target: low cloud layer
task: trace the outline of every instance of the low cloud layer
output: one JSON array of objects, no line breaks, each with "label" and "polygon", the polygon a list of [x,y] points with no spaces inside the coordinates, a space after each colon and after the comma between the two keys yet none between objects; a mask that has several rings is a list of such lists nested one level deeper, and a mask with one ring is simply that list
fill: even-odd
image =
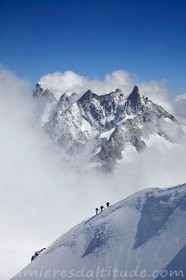
[{"label": "low cloud layer", "polygon": [[[186,158],[182,156],[186,150],[186,143],[170,145],[158,139],[151,148],[140,154],[131,151],[120,165],[114,174],[107,176],[97,176],[89,174],[77,174],[65,159],[65,157],[37,125],[32,108],[31,92],[29,83],[21,79],[5,68],[0,67],[0,120],[1,124],[0,137],[1,150],[0,163],[0,209],[1,234],[0,245],[1,250],[0,271],[0,279],[5,280],[26,265],[34,251],[49,245],[52,241],[71,227],[82,220],[94,215],[94,209],[109,200],[112,204],[140,189],[148,187],[165,187],[182,183],[186,181],[185,172]],[[49,75],[41,78],[41,82],[49,85],[52,78],[57,81],[52,83],[59,94],[59,84],[63,91],[77,91],[82,92],[89,88],[96,92],[101,93],[109,92],[119,87],[129,93],[135,82],[133,77],[126,71],[120,70],[106,76],[103,81],[89,79],[78,75],[71,71]],[[174,107],[164,83],[152,81],[148,83],[141,83],[140,88],[144,93],[165,103],[169,99],[170,105]]]}]

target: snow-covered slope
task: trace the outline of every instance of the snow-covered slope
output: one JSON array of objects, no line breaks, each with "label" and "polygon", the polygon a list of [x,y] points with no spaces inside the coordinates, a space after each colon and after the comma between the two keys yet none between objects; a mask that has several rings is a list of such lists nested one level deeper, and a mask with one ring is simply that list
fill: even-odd
[{"label": "snow-covered slope", "polygon": [[[21,272],[16,278],[18,280],[29,279],[34,280],[39,279],[44,280],[47,276],[49,280],[72,279],[128,279],[184,279],[183,274],[186,278],[186,268],[185,264],[186,248],[186,184],[175,187],[166,189],[153,188],[141,191],[106,209],[101,213],[88,219],[75,227],[59,238]],[[180,277],[170,277],[172,270],[176,270]],[[157,278],[162,271],[162,277]],[[60,218],[62,223],[63,217]]]},{"label": "snow-covered slope", "polygon": [[62,94],[58,101],[56,99],[55,94],[47,89],[43,89],[41,84],[38,83],[33,94],[41,124],[52,139],[70,155],[76,155],[84,153],[89,162],[95,162],[103,167],[104,170],[112,170],[115,165],[117,160],[121,160],[126,148],[126,145],[130,145],[138,151],[142,150],[148,146],[150,136],[157,135],[169,142],[177,142],[184,134],[180,124],[172,115],[167,112],[160,106],[154,103],[146,97],[140,95],[137,85],[130,94],[125,94],[119,89],[108,94],[98,95],[89,90],[82,95],[71,93]]}]

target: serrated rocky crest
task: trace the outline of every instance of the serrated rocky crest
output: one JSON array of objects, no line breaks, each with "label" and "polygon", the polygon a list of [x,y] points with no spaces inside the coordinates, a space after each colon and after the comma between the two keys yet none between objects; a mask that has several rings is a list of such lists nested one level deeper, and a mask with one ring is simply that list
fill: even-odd
[{"label": "serrated rocky crest", "polygon": [[[75,93],[62,94],[59,100],[56,100],[53,93],[48,90],[42,89],[42,85],[37,83],[33,93],[34,100],[40,110],[40,115],[42,125],[45,130],[52,139],[69,154],[76,155],[84,153],[90,162],[97,162],[105,170],[112,171],[117,161],[122,159],[125,154],[125,146],[129,145],[135,148],[138,152],[142,150],[147,146],[145,140],[149,138],[152,134],[156,134],[171,142],[177,142],[176,138],[180,137],[184,134],[179,123],[175,118],[160,106],[154,103],[146,97],[140,95],[137,85],[129,95],[124,94],[121,90],[117,90],[108,94],[98,95],[89,90],[81,96]],[[170,133],[170,130],[176,131],[176,137],[174,133]]]}]

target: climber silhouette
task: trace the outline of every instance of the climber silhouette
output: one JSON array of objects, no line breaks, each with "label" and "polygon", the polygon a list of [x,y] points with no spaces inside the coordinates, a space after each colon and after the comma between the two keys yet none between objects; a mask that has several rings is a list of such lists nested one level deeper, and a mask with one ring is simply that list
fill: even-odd
[{"label": "climber silhouette", "polygon": [[97,208],[94,210],[96,211],[96,215],[98,215],[99,211],[99,209]]},{"label": "climber silhouette", "polygon": [[107,209],[110,205],[110,202],[106,202]]}]

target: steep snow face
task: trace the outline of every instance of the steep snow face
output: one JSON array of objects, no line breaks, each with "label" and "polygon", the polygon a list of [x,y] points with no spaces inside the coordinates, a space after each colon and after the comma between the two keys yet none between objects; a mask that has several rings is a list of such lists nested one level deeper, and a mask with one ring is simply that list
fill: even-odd
[{"label": "steep snow face", "polygon": [[90,162],[96,162],[108,171],[112,170],[118,160],[120,160],[125,152],[125,144],[131,144],[138,152],[146,147],[151,135],[158,135],[170,142],[175,142],[184,135],[181,125],[178,121],[161,107],[155,104],[147,98],[140,95],[137,85],[128,96],[118,89],[116,91],[103,95],[98,95],[89,90],[81,96],[76,93],[62,94],[58,101],[48,89],[42,89],[41,85],[37,84],[33,94],[35,100],[38,107],[42,125],[51,138],[69,153],[75,155],[83,152],[86,158],[89,158]]},{"label": "steep snow face", "polygon": [[[79,276],[79,279],[153,279],[158,278],[163,279],[170,279],[169,274],[175,269],[181,278],[172,278],[175,279],[183,279],[186,274],[185,260],[186,234],[185,219],[186,221],[186,184],[172,188],[166,189],[150,189],[141,191],[106,209],[101,213],[88,219],[75,227],[58,239],[20,273],[15,279],[27,279],[36,280],[39,276],[41,280],[46,279],[47,272],[49,279],[75,279]],[[167,272],[167,278],[164,277]]]}]

